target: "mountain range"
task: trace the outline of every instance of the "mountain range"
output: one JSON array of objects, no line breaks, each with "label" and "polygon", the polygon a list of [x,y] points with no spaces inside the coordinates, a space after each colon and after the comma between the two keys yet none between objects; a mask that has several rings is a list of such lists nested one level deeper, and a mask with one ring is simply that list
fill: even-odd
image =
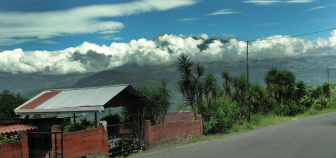
[{"label": "mountain range", "polygon": [[[57,75],[29,74],[22,74],[0,73],[0,90],[7,89],[15,92],[20,92],[24,97],[28,98],[32,97],[45,89],[72,87],[85,87],[100,86],[118,84],[130,84],[135,87],[144,86],[156,87],[161,85],[161,79],[166,79],[168,82],[168,88],[172,91],[173,99],[173,103],[175,104],[182,100],[181,95],[178,93],[176,81],[178,80],[179,76],[174,65],[125,65],[113,70],[108,70],[95,73],[69,74],[65,75]],[[264,86],[264,76],[268,69],[272,67],[276,67],[279,69],[284,69],[291,70],[296,76],[296,80],[303,80],[307,86],[315,86],[320,85],[328,81],[327,76],[327,66],[329,66],[330,82],[332,83],[336,83],[336,73],[334,63],[336,56],[330,56],[312,57],[294,58],[270,59],[260,60],[249,60],[249,70],[250,82],[257,82]],[[213,73],[217,76],[217,80],[220,86],[223,81],[220,76],[222,71],[225,70],[229,72],[231,76],[238,75],[242,73],[246,73],[246,62],[244,58],[240,61],[203,63],[205,66],[205,73]]]}]

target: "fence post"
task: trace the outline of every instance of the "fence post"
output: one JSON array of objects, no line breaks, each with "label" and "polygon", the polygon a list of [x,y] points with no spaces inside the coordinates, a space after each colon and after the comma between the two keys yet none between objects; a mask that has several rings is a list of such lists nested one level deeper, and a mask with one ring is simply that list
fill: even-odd
[{"label": "fence post", "polygon": [[21,157],[24,158],[29,158],[29,153],[28,138],[28,132],[26,131],[20,131],[21,141]]},{"label": "fence post", "polygon": [[[61,137],[63,136],[58,136],[57,134],[59,133],[53,133],[55,134],[54,137],[51,133],[52,141],[52,151],[54,152],[52,152],[55,158],[62,157],[62,155],[57,155],[57,153],[62,153],[62,145],[59,149],[59,146],[56,144],[62,144],[62,142]],[[51,128],[51,132],[62,132],[61,127],[60,125],[53,125]]]},{"label": "fence post", "polygon": [[151,121],[149,120],[145,120],[145,126],[144,131],[145,129],[144,133],[145,131],[145,149],[148,149],[151,143],[150,140],[150,135]]}]

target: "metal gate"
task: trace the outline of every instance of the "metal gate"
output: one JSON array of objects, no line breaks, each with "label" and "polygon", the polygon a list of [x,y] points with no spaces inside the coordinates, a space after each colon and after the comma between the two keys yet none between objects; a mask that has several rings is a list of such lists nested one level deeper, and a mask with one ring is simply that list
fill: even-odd
[{"label": "metal gate", "polygon": [[59,158],[59,157],[63,158],[63,136],[62,132],[28,132],[28,139],[29,157],[32,158]]}]

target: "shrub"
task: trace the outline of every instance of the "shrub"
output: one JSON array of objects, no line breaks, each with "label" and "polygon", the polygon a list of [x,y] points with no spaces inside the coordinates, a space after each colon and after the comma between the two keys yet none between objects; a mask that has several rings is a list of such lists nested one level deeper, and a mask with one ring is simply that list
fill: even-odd
[{"label": "shrub", "polygon": [[303,105],[298,105],[294,102],[291,102],[282,106],[278,106],[275,110],[275,114],[277,115],[284,116],[294,116],[305,111],[306,107]]},{"label": "shrub", "polygon": [[227,100],[221,99],[214,99],[209,104],[206,102],[202,103],[205,105],[203,105],[206,110],[207,111],[203,113],[203,116],[205,116],[205,120],[203,124],[204,126],[204,133],[208,134],[219,133],[224,132],[231,128],[234,124],[239,118],[239,116],[240,112],[236,102],[235,102],[230,99],[225,99]]},{"label": "shrub", "polygon": [[110,113],[110,114],[105,116],[100,119],[102,122],[103,120],[107,122],[108,125],[119,124],[121,124],[121,121],[119,120],[121,120],[119,115],[114,115]]},{"label": "shrub", "polygon": [[0,135],[0,144],[4,144],[9,143],[17,142],[17,135],[13,135],[9,136],[5,135]]},{"label": "shrub", "polygon": [[72,123],[64,127],[63,131],[65,132],[63,133],[75,132],[73,131],[78,131],[86,129],[82,124],[78,123]]}]

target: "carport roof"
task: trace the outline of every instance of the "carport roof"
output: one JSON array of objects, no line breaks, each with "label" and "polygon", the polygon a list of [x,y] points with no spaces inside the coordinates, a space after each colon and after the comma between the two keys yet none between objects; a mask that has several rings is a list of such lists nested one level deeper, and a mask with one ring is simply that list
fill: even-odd
[{"label": "carport roof", "polygon": [[14,110],[14,112],[18,115],[44,114],[49,113],[58,113],[91,112],[104,111],[104,108],[111,107],[123,106],[128,105],[134,105],[141,100],[148,100],[150,99],[139,92],[129,84],[123,84],[121,85],[115,85],[96,87],[78,88],[62,89],[46,90],[29,100]]}]

